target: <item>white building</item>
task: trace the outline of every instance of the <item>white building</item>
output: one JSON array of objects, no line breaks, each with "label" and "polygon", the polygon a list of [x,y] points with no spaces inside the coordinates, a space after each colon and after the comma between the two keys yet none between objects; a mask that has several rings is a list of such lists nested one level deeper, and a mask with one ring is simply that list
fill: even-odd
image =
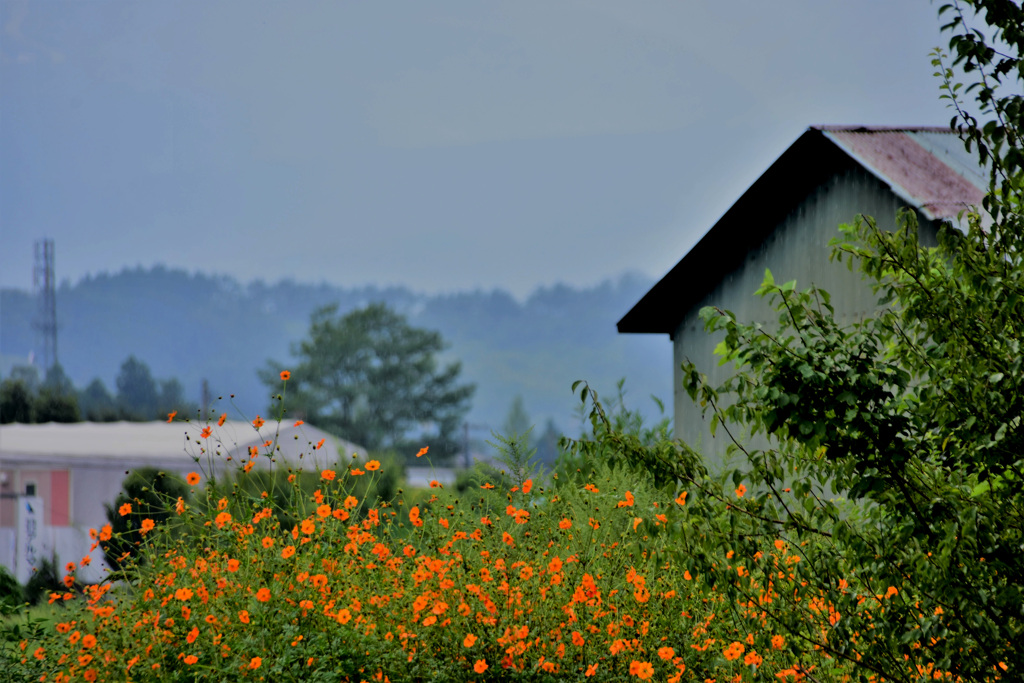
[{"label": "white building", "polygon": [[[203,424],[193,422],[0,424],[0,563],[10,569],[24,584],[36,563],[55,554],[59,568],[90,553],[89,528],[99,529],[107,522],[104,505],[115,501],[127,473],[136,468],[151,466],[182,475],[223,470],[228,464],[249,461],[249,448],[255,446],[262,454],[273,448],[277,463],[309,471],[337,462],[339,456],[357,455],[365,460],[366,450],[306,424],[298,426],[268,422],[258,430],[248,422],[229,421],[220,427],[213,425],[210,438],[202,438]],[[102,551],[93,551],[91,565],[78,571],[79,578],[88,582],[101,580],[103,573]],[[263,454],[256,460],[258,466],[268,466],[271,459]],[[314,449],[323,439],[323,447]]]}]

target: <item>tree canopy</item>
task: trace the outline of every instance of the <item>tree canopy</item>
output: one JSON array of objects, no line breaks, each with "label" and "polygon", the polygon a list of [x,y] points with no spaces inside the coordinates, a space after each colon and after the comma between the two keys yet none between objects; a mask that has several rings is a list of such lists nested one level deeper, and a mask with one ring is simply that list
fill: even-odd
[{"label": "tree canopy", "polygon": [[[433,444],[453,453],[457,449],[456,430],[469,409],[469,402],[475,388],[472,384],[460,383],[461,364],[457,361],[441,366],[438,356],[447,347],[439,332],[414,327],[401,315],[383,304],[372,304],[340,316],[336,305],[320,308],[312,314],[308,337],[291,348],[297,364],[291,366],[285,403],[286,410],[342,437],[371,449],[393,448],[406,444],[412,437],[425,444]],[[280,388],[281,363],[272,363],[261,374],[262,379],[276,391]]]}]

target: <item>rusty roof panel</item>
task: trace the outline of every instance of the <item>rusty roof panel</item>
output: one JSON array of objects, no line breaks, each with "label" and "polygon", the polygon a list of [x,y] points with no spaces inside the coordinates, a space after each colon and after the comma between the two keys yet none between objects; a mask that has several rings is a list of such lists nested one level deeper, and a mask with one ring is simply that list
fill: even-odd
[{"label": "rusty roof panel", "polygon": [[[958,144],[962,144],[952,131],[942,133],[934,129],[923,130],[919,129],[899,130],[833,129],[822,132],[858,161],[868,170],[892,187],[893,191],[913,205],[919,207],[926,216],[932,219],[951,219],[967,207],[980,205],[985,192],[973,182],[952,167],[949,162],[962,167],[960,157],[943,159],[934,152],[939,150],[935,141],[941,135],[949,137]],[[933,150],[928,149],[911,135],[916,133],[929,135],[922,140]]]}]

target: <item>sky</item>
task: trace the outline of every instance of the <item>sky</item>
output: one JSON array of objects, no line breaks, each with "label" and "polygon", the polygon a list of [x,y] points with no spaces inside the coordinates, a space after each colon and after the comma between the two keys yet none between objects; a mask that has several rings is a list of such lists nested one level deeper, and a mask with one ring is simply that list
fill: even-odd
[{"label": "sky", "polygon": [[585,287],[629,271],[660,279],[809,124],[944,125],[950,121],[928,53],[948,41],[940,32],[936,4],[923,0],[752,0],[431,2],[117,1],[35,2],[0,0],[0,287],[32,288],[33,242],[44,237],[55,239],[57,281],[158,264],[250,280],[324,282],[343,286],[404,285],[423,293],[501,288],[520,298],[556,282]]}]

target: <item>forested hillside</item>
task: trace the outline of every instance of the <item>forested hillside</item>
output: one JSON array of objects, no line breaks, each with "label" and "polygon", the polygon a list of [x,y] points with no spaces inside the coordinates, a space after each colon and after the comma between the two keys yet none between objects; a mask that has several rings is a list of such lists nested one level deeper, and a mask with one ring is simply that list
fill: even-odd
[{"label": "forested hillside", "polygon": [[[500,290],[428,296],[400,288],[344,288],[284,281],[272,284],[257,281],[244,285],[230,278],[155,267],[98,275],[58,287],[57,298],[59,361],[79,389],[98,377],[111,389],[121,363],[131,354],[148,364],[156,377],[180,379],[190,400],[199,402],[202,379],[208,380],[213,396],[235,394],[237,406],[246,414],[265,413],[267,392],[256,374],[271,359],[288,364],[290,344],[305,337],[312,310],[335,301],[343,312],[380,300],[407,316],[413,325],[439,330],[450,345],[447,356],[463,361],[463,378],[477,384],[470,423],[496,429],[503,423],[515,396],[521,395],[538,432],[550,416],[563,431],[576,431],[570,384],[577,379],[587,379],[593,387],[610,392],[623,376],[632,405],[653,415],[657,411],[649,395],[671,402],[671,347],[665,337],[617,335],[614,324],[653,283],[637,276],[627,276],[583,290],[561,285],[538,289],[523,303]],[[36,310],[30,291],[0,290],[0,371],[7,375],[13,362],[23,363],[38,344],[31,324]],[[476,429],[478,437],[487,436],[486,429]]]}]

